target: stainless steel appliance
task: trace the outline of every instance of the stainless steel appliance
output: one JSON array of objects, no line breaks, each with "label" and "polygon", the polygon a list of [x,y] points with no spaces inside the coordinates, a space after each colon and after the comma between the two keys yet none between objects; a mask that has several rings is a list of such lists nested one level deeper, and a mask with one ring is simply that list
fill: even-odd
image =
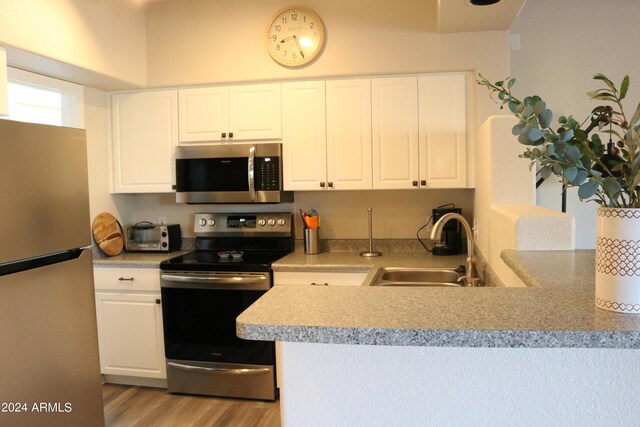
[{"label": "stainless steel appliance", "polygon": [[283,192],[282,173],[282,145],[277,143],[234,144],[191,146],[177,146],[176,151],[176,202],[181,203],[197,204],[216,203],[274,203],[292,201],[292,192]]},{"label": "stainless steel appliance", "polygon": [[0,425],[23,426],[45,425],[94,426],[104,425],[93,281],[87,175],[86,136],[84,130],[0,120],[0,180],[3,198],[0,226],[0,400]]},{"label": "stainless steel appliance", "polygon": [[180,249],[181,245],[181,229],[179,224],[161,225],[157,225],[147,221],[143,221],[132,225],[125,226],[125,246],[127,251],[138,252],[150,251],[151,252],[168,252]]},{"label": "stainless steel appliance", "polygon": [[273,286],[271,263],[294,250],[293,222],[291,213],[248,213],[234,214],[195,214],[196,251],[161,263],[161,283],[165,352],[167,363],[167,384],[169,392],[273,400],[277,397],[275,382],[275,346],[273,342],[242,340],[236,336],[235,318]]},{"label": "stainless steel appliance", "polygon": [[[456,255],[462,253],[462,234],[460,221],[449,221],[443,228],[441,243],[433,247],[432,251],[433,255]],[[434,225],[444,214],[453,213],[461,214],[462,209],[453,207],[439,207],[432,210],[433,220]]]}]

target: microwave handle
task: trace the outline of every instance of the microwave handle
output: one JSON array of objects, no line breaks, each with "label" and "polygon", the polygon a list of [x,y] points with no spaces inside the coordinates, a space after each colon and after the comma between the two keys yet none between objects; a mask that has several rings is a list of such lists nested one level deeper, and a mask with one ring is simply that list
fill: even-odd
[{"label": "microwave handle", "polygon": [[254,174],[255,168],[255,146],[251,145],[249,149],[248,162],[248,181],[250,196],[252,202],[256,201],[255,182]]}]

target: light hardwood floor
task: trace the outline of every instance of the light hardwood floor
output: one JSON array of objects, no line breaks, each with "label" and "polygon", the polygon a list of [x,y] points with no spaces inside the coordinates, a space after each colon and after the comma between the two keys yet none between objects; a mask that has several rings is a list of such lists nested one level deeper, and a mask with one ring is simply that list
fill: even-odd
[{"label": "light hardwood floor", "polygon": [[102,386],[105,417],[107,427],[154,427],[210,426],[221,427],[227,426],[240,427],[280,427],[280,408],[279,401],[270,402],[168,394],[165,389],[108,384]]}]

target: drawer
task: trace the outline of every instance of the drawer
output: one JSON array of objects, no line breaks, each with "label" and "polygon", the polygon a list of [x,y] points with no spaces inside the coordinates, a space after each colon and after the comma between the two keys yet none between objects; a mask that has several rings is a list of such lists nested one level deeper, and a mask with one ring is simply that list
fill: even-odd
[{"label": "drawer", "polygon": [[338,272],[316,271],[292,272],[287,271],[283,272],[274,272],[274,285],[313,285],[350,286],[361,286],[368,273],[363,271],[344,271]]},{"label": "drawer", "polygon": [[160,291],[160,269],[152,268],[132,268],[94,267],[94,282],[96,290],[127,291]]}]

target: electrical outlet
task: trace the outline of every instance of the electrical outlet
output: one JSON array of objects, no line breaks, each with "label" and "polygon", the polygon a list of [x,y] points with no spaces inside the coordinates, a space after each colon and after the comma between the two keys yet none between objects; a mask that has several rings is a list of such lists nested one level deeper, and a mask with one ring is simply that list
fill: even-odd
[{"label": "electrical outlet", "polygon": [[520,34],[512,34],[509,36],[510,48],[513,51],[517,51],[521,50],[521,43]]},{"label": "electrical outlet", "polygon": [[166,225],[167,221],[167,218],[165,217],[158,217],[158,224],[162,225]]}]

